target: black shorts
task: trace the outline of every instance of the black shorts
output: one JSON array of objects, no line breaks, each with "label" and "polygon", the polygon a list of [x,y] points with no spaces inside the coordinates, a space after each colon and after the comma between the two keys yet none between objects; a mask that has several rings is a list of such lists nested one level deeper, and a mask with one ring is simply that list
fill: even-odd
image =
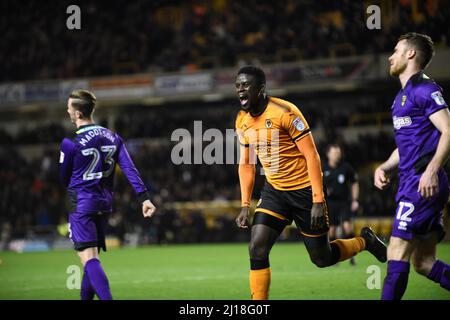
[{"label": "black shorts", "polygon": [[330,223],[330,225],[334,226],[338,226],[344,222],[348,222],[352,220],[353,218],[353,214],[351,211],[351,206],[349,202],[347,201],[342,201],[330,200],[328,199],[327,201],[329,213]]},{"label": "black shorts", "polygon": [[311,230],[312,188],[308,187],[301,189],[289,191],[281,191],[276,189],[266,182],[261,193],[261,197],[257,205],[255,212],[255,216],[253,220],[253,225],[258,224],[263,224],[273,228],[281,232],[287,225],[291,225],[294,220],[298,229],[303,236],[312,237],[317,237],[327,233],[329,228],[328,224],[320,229]]}]

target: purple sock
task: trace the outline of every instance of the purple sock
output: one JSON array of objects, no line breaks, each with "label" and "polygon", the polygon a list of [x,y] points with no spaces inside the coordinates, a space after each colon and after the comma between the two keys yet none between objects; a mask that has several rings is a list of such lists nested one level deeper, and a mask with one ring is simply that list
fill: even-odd
[{"label": "purple sock", "polygon": [[436,260],[430,272],[427,277],[437,283],[440,283],[440,286],[448,290],[450,290],[450,265],[446,264],[440,260]]},{"label": "purple sock", "polygon": [[94,298],[95,292],[92,286],[88,275],[86,271],[85,270],[83,277],[81,285],[81,289],[80,294],[81,300],[93,300]]},{"label": "purple sock", "polygon": [[383,300],[400,300],[405,292],[407,286],[410,267],[409,262],[402,261],[388,260],[387,274],[385,278],[384,283],[383,290],[381,298]]},{"label": "purple sock", "polygon": [[110,291],[109,284],[108,280],[105,273],[101,266],[100,261],[95,258],[89,260],[85,265],[85,270],[88,275],[90,281],[92,286],[100,300],[112,300],[112,296]]}]

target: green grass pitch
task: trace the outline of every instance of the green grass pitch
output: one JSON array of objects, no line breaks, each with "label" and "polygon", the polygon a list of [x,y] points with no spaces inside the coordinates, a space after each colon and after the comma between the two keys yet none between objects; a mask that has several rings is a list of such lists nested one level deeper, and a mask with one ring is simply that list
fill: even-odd
[{"label": "green grass pitch", "polygon": [[[247,244],[206,244],[204,245],[183,245],[151,246],[132,249],[116,249],[101,254],[102,263],[108,276],[114,299],[161,299],[174,300],[181,299],[204,300],[214,299],[232,300],[249,299]],[[381,266],[381,283],[384,278],[386,265],[379,263],[367,252],[363,252],[356,257],[357,265],[351,267],[346,260],[338,265],[323,269],[316,268],[310,261],[302,243],[276,243],[271,254],[272,280],[270,298],[279,300],[334,299],[352,299],[375,300],[380,298],[381,289],[368,289],[366,283],[370,275],[366,269],[371,265]],[[0,253],[0,299],[79,299],[79,290],[69,290],[65,284],[69,276],[66,272],[70,265],[81,265],[74,251],[53,251],[42,253],[18,253],[6,252]],[[412,272],[404,299],[450,299],[450,293],[436,284]],[[450,262],[450,243],[438,245],[438,257],[444,261]]]}]

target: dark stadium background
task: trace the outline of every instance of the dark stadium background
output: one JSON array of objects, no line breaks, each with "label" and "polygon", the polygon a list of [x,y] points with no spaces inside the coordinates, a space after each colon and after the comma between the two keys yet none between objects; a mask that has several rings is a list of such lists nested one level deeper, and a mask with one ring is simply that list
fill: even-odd
[{"label": "dark stadium background", "polygon": [[[443,86],[447,101],[450,87],[450,25],[450,4],[446,1],[391,0],[377,1],[348,1],[286,0],[269,2],[220,0],[208,1],[115,1],[103,2],[81,1],[7,1],[0,2],[2,38],[0,48],[0,250],[32,251],[72,247],[66,236],[67,202],[58,175],[59,142],[74,130],[66,114],[66,100],[70,90],[82,87],[93,91],[98,97],[99,107],[95,114],[96,121],[116,131],[124,137],[137,166],[151,191],[158,209],[156,216],[150,220],[144,220],[132,189],[119,171],[116,179],[115,208],[110,220],[109,246],[133,246],[145,244],[246,241],[249,235],[233,226],[240,198],[236,165],[173,165],[170,158],[172,146],[171,135],[176,128],[185,128],[193,132],[194,121],[202,121],[203,131],[209,128],[232,129],[239,106],[233,92],[235,73],[244,64],[261,65],[267,73],[269,93],[293,102],[301,109],[311,126],[322,157],[325,162],[324,146],[332,141],[343,144],[345,157],[358,171],[361,183],[360,206],[355,227],[368,223],[387,239],[395,209],[394,197],[396,184],[381,193],[372,186],[372,174],[376,164],[387,158],[394,148],[390,106],[400,85],[387,74],[387,59],[399,35],[411,31],[426,33],[432,37],[436,45],[436,55],[427,73]],[[382,17],[380,31],[366,28],[366,7],[371,4],[380,5]],[[81,30],[68,30],[66,7],[73,3],[81,8]],[[299,240],[298,234],[288,229],[280,241]],[[257,200],[263,177],[258,177],[253,199]]]}]

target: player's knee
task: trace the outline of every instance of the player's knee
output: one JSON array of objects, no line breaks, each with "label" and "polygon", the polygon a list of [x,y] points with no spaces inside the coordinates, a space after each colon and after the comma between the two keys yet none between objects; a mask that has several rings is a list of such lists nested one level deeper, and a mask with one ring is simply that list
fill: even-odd
[{"label": "player's knee", "polygon": [[415,271],[420,274],[427,277],[431,270],[434,262],[426,259],[413,259],[413,266]]},{"label": "player's knee", "polygon": [[310,255],[310,258],[313,264],[314,263],[317,267],[322,268],[324,268],[330,266],[330,259],[329,259],[326,257],[318,255]]},{"label": "player's knee", "polygon": [[83,265],[85,265],[87,262],[88,261],[92,259],[98,259],[98,253],[97,248],[87,248],[80,251],[78,251],[78,255]]},{"label": "player's knee", "polygon": [[269,252],[268,248],[266,246],[259,244],[255,242],[250,242],[249,247],[249,254],[251,259],[255,259],[262,260],[268,258]]}]

